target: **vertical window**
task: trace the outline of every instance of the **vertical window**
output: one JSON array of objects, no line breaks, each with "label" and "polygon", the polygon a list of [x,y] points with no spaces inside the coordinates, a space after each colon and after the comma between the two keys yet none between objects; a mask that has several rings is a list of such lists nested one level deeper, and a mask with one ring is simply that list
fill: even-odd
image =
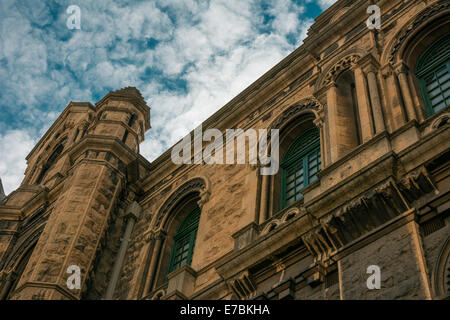
[{"label": "vertical window", "polygon": [[125,143],[126,143],[127,137],[128,139],[128,134],[129,134],[128,130],[125,130],[124,137],[123,135],[122,142]]},{"label": "vertical window", "polygon": [[133,113],[130,117],[129,121],[128,122],[128,126],[131,127],[132,127],[137,118],[138,117],[134,114]]},{"label": "vertical window", "polygon": [[[59,144],[55,149],[49,158],[44,164],[40,173],[36,181],[36,184],[40,184],[51,166],[53,165],[61,154],[64,148],[64,144]],[[64,138],[61,143],[62,143],[66,142]]]},{"label": "vertical window", "polygon": [[429,49],[425,51],[419,59],[416,68],[416,76],[418,77],[420,86],[428,115],[431,115],[440,111],[446,107],[450,106],[450,35],[448,35],[443,38],[432,45]]},{"label": "vertical window", "polygon": [[303,197],[301,190],[310,184],[318,180],[317,174],[321,169],[320,135],[318,129],[315,127],[306,131],[291,144],[286,152],[281,164],[282,173],[281,204],[281,209],[289,206]]},{"label": "vertical window", "polygon": [[195,245],[195,241],[200,217],[201,209],[197,206],[191,211],[181,223],[176,232],[174,238],[174,242],[168,273],[170,273],[175,270],[185,265],[190,265],[192,261],[192,258]]}]

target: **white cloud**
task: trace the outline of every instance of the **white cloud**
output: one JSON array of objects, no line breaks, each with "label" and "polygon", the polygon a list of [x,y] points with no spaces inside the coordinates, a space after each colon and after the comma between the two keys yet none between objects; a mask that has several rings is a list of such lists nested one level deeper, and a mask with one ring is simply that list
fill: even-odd
[{"label": "white cloud", "polygon": [[[81,11],[81,31],[68,31],[65,25],[66,14],[64,10],[52,23],[49,2],[23,0],[22,6],[16,6],[14,0],[4,0],[0,4],[0,80],[4,86],[0,91],[3,100],[0,108],[12,108],[11,114],[31,123],[36,127],[26,131],[17,130],[5,132],[4,127],[11,129],[0,121],[1,149],[6,145],[6,139],[24,141],[18,150],[16,160],[0,159],[0,170],[5,186],[9,191],[20,183],[24,169],[25,149],[38,140],[69,101],[92,101],[107,90],[136,85],[152,108],[151,113],[152,128],[141,146],[141,153],[150,160],[154,159],[243,90],[301,44],[312,21],[305,17],[305,8],[291,0],[280,0],[268,3],[265,14],[271,15],[272,20],[263,26],[263,11],[258,0],[221,0],[206,1],[184,0],[164,0],[128,2],[127,7],[111,0],[83,1],[79,4]],[[178,90],[168,87],[168,82],[184,82],[185,87]],[[323,8],[335,1],[319,0]],[[141,79],[141,76],[148,68],[153,72]],[[146,47],[149,40],[156,41],[154,47]],[[57,0],[63,7],[68,4],[63,0]],[[46,106],[48,115],[43,112],[42,105]],[[45,30],[34,25],[45,26]]]},{"label": "white cloud", "polygon": [[24,177],[24,173],[26,168],[26,162],[25,158],[32,149],[37,141],[27,132],[23,130],[12,130],[7,132],[4,134],[0,134],[0,177],[2,180],[5,192],[7,194],[17,188],[20,184]]},{"label": "white cloud", "polygon": [[318,3],[320,7],[324,10],[328,8],[336,2],[338,0],[318,0]]}]

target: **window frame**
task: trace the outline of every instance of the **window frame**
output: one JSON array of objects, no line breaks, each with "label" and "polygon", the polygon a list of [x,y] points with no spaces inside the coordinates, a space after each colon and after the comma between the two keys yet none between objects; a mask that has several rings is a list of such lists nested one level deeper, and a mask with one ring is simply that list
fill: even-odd
[{"label": "window frame", "polygon": [[[174,271],[186,265],[191,265],[194,251],[195,247],[196,238],[201,212],[201,208],[197,206],[189,212],[181,223],[176,232],[173,238],[173,243],[169,265],[167,275]],[[174,263],[177,256],[177,250],[180,244],[184,245],[187,238],[189,243],[188,253],[186,259],[182,259],[180,265]]]},{"label": "window frame", "polygon": [[[423,100],[424,100],[427,116],[431,116],[438,112],[434,110],[430,95],[426,83],[426,79],[430,76],[437,72],[440,68],[445,67],[450,75],[450,49],[442,55],[437,56],[433,56],[434,51],[439,52],[439,49],[448,42],[450,42],[450,36],[447,35],[432,44],[432,46],[428,49],[420,56],[416,65],[415,73],[418,80],[421,93]],[[448,107],[446,100],[449,99],[444,97],[444,102],[446,105],[444,108]],[[430,59],[436,59],[432,63],[428,63]],[[442,90],[440,94],[443,94]]]},{"label": "window frame", "polygon": [[[299,165],[300,160],[303,171],[303,183],[304,187],[297,193],[301,193],[301,191],[310,185],[309,162],[310,156],[314,153],[318,154],[317,162],[320,163],[320,169],[314,174],[317,175],[322,169],[320,141],[320,132],[315,126],[305,131],[290,144],[281,163],[281,172],[282,170],[281,179],[281,211],[287,207],[287,180],[288,176],[287,172],[294,166]],[[314,140],[309,143],[305,143],[305,147],[291,155],[290,153],[292,148],[296,147],[301,140],[314,137]],[[294,184],[294,194],[297,194],[296,190],[297,186]],[[294,203],[300,200],[298,198]]]}]

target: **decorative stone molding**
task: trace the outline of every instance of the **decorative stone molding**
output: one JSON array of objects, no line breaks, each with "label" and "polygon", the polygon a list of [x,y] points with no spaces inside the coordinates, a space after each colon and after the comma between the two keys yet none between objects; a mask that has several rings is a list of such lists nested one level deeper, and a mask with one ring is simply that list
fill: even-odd
[{"label": "decorative stone molding", "polygon": [[256,284],[251,276],[248,271],[244,271],[237,276],[233,279],[227,282],[229,289],[235,294],[238,299],[243,300],[249,299],[253,297],[255,293],[256,289]]},{"label": "decorative stone molding", "polygon": [[166,294],[166,290],[162,289],[158,291],[151,297],[150,301],[151,300],[162,300],[163,298]]},{"label": "decorative stone molding", "polygon": [[290,220],[302,213],[306,213],[306,209],[304,207],[296,208],[298,207],[293,207],[286,211],[288,212],[284,213],[281,219],[281,223],[285,223]]},{"label": "decorative stone molding", "polygon": [[7,271],[11,271],[15,269],[20,262],[22,258],[26,253],[29,250],[36,244],[45,226],[48,216],[44,217],[40,217],[38,223],[33,229],[20,237],[15,245],[9,253],[3,264],[0,264],[0,269],[3,269]]},{"label": "decorative stone molding", "polygon": [[438,190],[425,167],[421,167],[413,172],[411,172],[401,179],[398,185],[399,189],[406,200],[410,203],[418,199],[423,195],[432,192],[438,193]]},{"label": "decorative stone molding", "polygon": [[183,197],[191,193],[195,192],[199,192],[200,196],[199,205],[203,206],[209,199],[210,191],[207,187],[207,184],[203,178],[195,178],[180,186],[176,191],[172,193],[164,203],[158,212],[155,218],[155,221],[153,226],[153,230],[157,230],[161,227],[162,223],[167,217],[168,214]]},{"label": "decorative stone molding", "polygon": [[437,190],[425,169],[422,168],[407,175],[397,183],[391,179],[373,190],[371,190],[347,204],[337,209],[333,212],[321,218],[319,223],[311,230],[301,237],[303,242],[316,261],[325,262],[334,253],[345,245],[369,232],[379,226],[397,216],[411,209],[411,202],[430,192]]},{"label": "decorative stone molding", "polygon": [[333,85],[340,74],[349,69],[354,67],[359,60],[361,58],[357,55],[351,55],[344,58],[334,65],[331,69],[327,74],[325,78],[324,84],[327,86],[329,85]]},{"label": "decorative stone molding", "polygon": [[293,106],[290,107],[286,110],[276,119],[270,129],[280,129],[286,125],[291,120],[305,111],[310,111],[314,114],[317,121],[323,122],[324,115],[323,106],[315,97],[309,97],[301,100]]},{"label": "decorative stone molding", "polygon": [[391,48],[388,59],[388,63],[395,64],[399,58],[399,56],[401,53],[401,48],[406,45],[406,40],[415,32],[419,30],[420,25],[429,20],[430,20],[435,16],[450,8],[450,2],[446,1],[441,1],[438,3],[428,7],[416,15],[415,19],[400,31],[395,37],[394,43]]},{"label": "decorative stone molding", "polygon": [[432,122],[430,126],[428,126],[425,130],[425,134],[428,134],[444,126],[446,126],[449,124],[450,114],[450,113],[447,112],[439,116]]},{"label": "decorative stone molding", "polygon": [[268,222],[263,229],[260,234],[260,236],[264,236],[285,224],[300,216],[306,215],[307,213],[306,209],[303,207],[292,207],[285,212],[280,219],[274,219]]},{"label": "decorative stone molding", "polygon": [[264,228],[261,233],[261,236],[265,235],[269,233],[277,228],[281,225],[281,221],[277,219],[273,219],[275,220],[270,221]]},{"label": "decorative stone molding", "polygon": [[210,193],[207,189],[200,191],[200,199],[197,203],[201,209],[202,207],[203,209],[203,205],[209,201],[210,197]]},{"label": "decorative stone molding", "polygon": [[402,61],[399,61],[394,67],[395,73],[398,75],[402,73],[408,75],[409,71],[409,69],[407,65]]}]

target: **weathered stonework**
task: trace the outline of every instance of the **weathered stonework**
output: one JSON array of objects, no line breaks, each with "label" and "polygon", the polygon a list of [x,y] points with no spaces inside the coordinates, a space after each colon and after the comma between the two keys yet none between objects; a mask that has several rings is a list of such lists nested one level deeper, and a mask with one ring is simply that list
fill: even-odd
[{"label": "weathered stonework", "polygon": [[[449,107],[431,115],[426,112],[425,103],[414,72],[417,60],[426,48],[450,31],[450,8],[447,1],[377,0],[383,14],[381,30],[370,30],[365,26],[367,1],[340,0],[317,18],[301,46],[202,124],[203,129],[280,129],[280,158],[292,140],[306,129],[315,126],[319,130],[322,168],[316,181],[302,190],[303,198],[281,210],[280,172],[274,176],[260,176],[260,165],[175,165],[171,160],[171,148],[151,163],[139,154],[139,146],[150,127],[150,110],[137,89],[128,87],[110,93],[96,104],[71,102],[27,157],[28,165],[22,185],[2,200],[0,195],[0,299],[325,299],[449,299],[450,229],[450,154]],[[184,207],[199,206],[201,212],[191,264],[168,273],[176,230],[185,216]],[[381,290],[369,290],[367,267],[377,265],[381,270]],[[67,267],[77,265],[81,270],[81,289],[69,289]],[[131,204],[138,207],[139,215],[130,215],[127,210]]]}]

